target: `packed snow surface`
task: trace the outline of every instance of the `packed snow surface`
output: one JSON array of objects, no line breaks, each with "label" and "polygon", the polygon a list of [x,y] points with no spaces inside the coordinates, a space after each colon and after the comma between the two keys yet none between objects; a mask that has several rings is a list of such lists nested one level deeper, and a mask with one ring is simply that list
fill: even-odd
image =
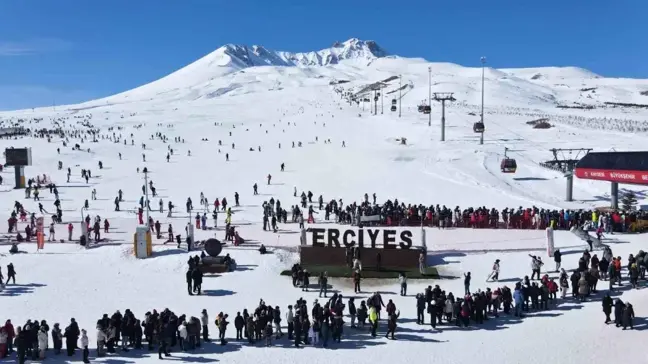
[{"label": "packed snow surface", "polygon": [[[299,202],[293,195],[294,188],[349,204],[375,192],[380,203],[387,199],[426,205],[503,207],[590,208],[609,204],[609,183],[575,180],[573,202],[564,202],[565,180],[561,173],[540,167],[537,163],[553,159],[550,148],[593,148],[598,151],[643,149],[647,144],[648,110],[638,107],[613,107],[605,102],[648,104],[648,80],[610,79],[577,68],[485,69],[485,145],[480,145],[472,127],[479,118],[482,69],[389,56],[374,42],[350,40],[323,51],[293,54],[231,44],[160,80],[114,96],[75,105],[0,113],[5,123],[32,120],[30,128],[54,128],[53,124],[85,130],[81,122],[89,122],[104,135],[122,135],[119,144],[102,138],[94,144],[87,137],[77,152],[56,138],[50,144],[44,139],[0,140],[0,147],[32,147],[34,165],[25,168],[28,177],[45,174],[59,186],[65,222],[73,222],[78,233],[82,206],[94,187],[98,196],[83,213],[110,219],[111,227],[104,244],[87,250],[74,244],[48,243],[39,253],[33,244],[20,244],[25,254],[8,255],[8,246],[0,246],[2,272],[11,261],[17,269],[17,284],[0,293],[0,320],[10,318],[19,326],[29,319],[45,319],[65,326],[73,316],[87,331],[94,349],[95,323],[104,314],[129,308],[141,319],[147,310],[169,308],[178,314],[197,315],[206,308],[212,321],[221,310],[233,318],[238,311],[253,309],[261,299],[283,310],[301,296],[311,305],[318,293],[297,290],[279,272],[294,263],[299,234],[294,224],[282,225],[278,234],[261,230],[262,203],[274,196],[286,208]],[[396,342],[345,327],[343,342],[327,348],[293,349],[285,339],[270,347],[253,347],[230,340],[227,346],[210,345],[195,353],[173,353],[184,361],[242,363],[333,362],[420,362],[423,354],[441,363],[466,363],[482,357],[504,363],[603,362],[643,358],[639,348],[646,338],[645,308],[648,298],[643,290],[620,289],[614,293],[634,305],[638,318],[633,332],[606,326],[598,299],[580,304],[570,299],[552,310],[534,313],[521,320],[503,316],[468,330],[443,325],[439,331],[415,324],[415,294],[435,283],[456,295],[464,292],[462,279],[410,282],[407,297],[399,296],[396,281],[367,282],[356,302],[379,290],[401,310]],[[165,206],[171,200],[181,212],[188,196],[197,207],[201,191],[210,200],[226,197],[232,206],[234,191],[241,195],[241,207],[234,207],[233,223],[250,245],[224,249],[239,263],[239,270],[203,280],[204,296],[187,296],[185,280],[187,253],[156,241],[153,258],[138,260],[133,257],[132,240],[137,220],[134,213],[145,180],[135,169],[146,167]],[[441,274],[459,277],[470,270],[474,289],[499,286],[483,282],[496,258],[503,261],[500,286],[530,274],[528,254],[544,254],[544,231],[428,229],[429,264],[438,265]],[[428,97],[428,81],[432,92],[453,92],[457,101],[446,105],[446,142],[440,142],[441,105],[433,104],[430,120],[415,108]],[[24,191],[12,189],[13,171],[5,168],[0,202],[6,207],[1,217],[7,219],[14,201],[21,201],[28,211],[38,211],[36,202],[24,199]],[[556,246],[564,250],[564,268],[573,269],[585,245],[569,232],[556,232]],[[616,256],[626,257],[645,247],[645,235],[621,236],[606,240]],[[383,88],[373,116],[369,103],[349,104],[343,94],[374,98],[367,89],[376,84]],[[154,210],[150,216],[180,233],[190,217],[182,212],[171,218]],[[155,354],[133,352],[95,361],[137,363],[158,360]],[[502,174],[498,168],[506,146],[519,165],[517,174]],[[354,296],[351,282],[333,279],[332,286],[348,297]],[[544,130],[534,129],[525,122],[546,117],[554,127]],[[120,189],[124,192],[123,212],[114,212],[113,200]],[[41,197],[46,210],[52,211],[53,196],[43,190]],[[197,238],[223,237],[223,231],[197,232]],[[642,204],[647,189],[637,186],[621,186],[635,191]],[[255,250],[261,242],[275,251],[263,257]],[[89,184],[80,178],[81,168],[93,170]],[[66,224],[57,227],[57,239],[67,237]],[[169,137],[169,144],[150,137],[159,132]],[[175,150],[169,163],[165,159],[169,145]],[[252,184],[258,183],[260,195],[252,196]],[[72,168],[71,181],[66,183],[66,168]],[[590,105],[590,109],[556,107]],[[150,205],[156,210],[159,198],[153,198]],[[403,110],[391,112],[393,102]],[[172,142],[178,136],[185,142]]]}]

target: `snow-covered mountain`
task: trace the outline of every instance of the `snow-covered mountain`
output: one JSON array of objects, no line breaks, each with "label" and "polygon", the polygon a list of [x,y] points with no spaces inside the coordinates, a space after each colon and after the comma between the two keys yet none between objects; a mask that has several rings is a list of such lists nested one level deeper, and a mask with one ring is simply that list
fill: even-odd
[{"label": "snow-covered mountain", "polygon": [[[317,51],[297,53],[271,50],[259,45],[252,46],[227,44],[175,72],[145,85],[102,99],[91,101],[72,107],[78,109],[138,103],[153,104],[155,108],[172,106],[181,108],[204,103],[213,103],[220,99],[252,94],[262,97],[268,92],[280,92],[290,89],[299,94],[312,87],[325,87],[342,81],[344,90],[356,93],[378,86],[391,98],[398,95],[403,106],[413,108],[428,98],[428,85],[431,92],[453,92],[458,104],[470,109],[480,104],[482,70],[478,62],[473,68],[451,63],[432,63],[420,58],[407,58],[391,55],[375,42],[353,38],[343,42],[336,42],[329,48]],[[549,67],[496,69],[485,67],[485,103],[490,112],[510,112],[509,108],[530,110],[545,109],[559,110],[606,107],[612,104],[648,104],[648,80],[606,78],[579,67]],[[628,111],[635,114],[636,108]]]},{"label": "snow-covered mountain", "polygon": [[341,61],[348,60],[352,60],[371,61],[377,58],[388,56],[388,53],[374,41],[364,41],[356,38],[352,38],[347,41],[342,43],[336,42],[329,48],[314,52],[301,53],[279,52],[275,53],[288,64],[299,66],[324,66],[337,64]]},{"label": "snow-covered mountain", "polygon": [[229,64],[241,68],[259,66],[289,66],[306,67],[334,65],[345,60],[360,60],[369,61],[389,55],[374,41],[365,41],[353,38],[342,43],[336,42],[329,48],[318,51],[299,53],[269,50],[262,46],[256,45],[251,46],[228,44],[218,49],[211,54],[217,57],[225,59],[229,58]]},{"label": "snow-covered mountain", "polygon": [[359,61],[366,64],[378,58],[389,55],[375,41],[364,41],[356,38],[352,38],[342,43],[336,42],[329,48],[318,51],[296,53],[270,50],[260,45],[254,45],[250,46],[244,45],[228,44],[221,47],[188,66],[178,71],[184,74],[205,67],[220,67],[224,73],[240,70],[246,68],[264,66],[295,67],[310,67],[336,65],[343,61]]}]

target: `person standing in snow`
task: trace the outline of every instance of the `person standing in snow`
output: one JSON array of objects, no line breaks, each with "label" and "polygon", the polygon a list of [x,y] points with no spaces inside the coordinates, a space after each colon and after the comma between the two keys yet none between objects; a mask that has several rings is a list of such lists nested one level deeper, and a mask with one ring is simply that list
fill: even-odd
[{"label": "person standing in snow", "polygon": [[555,264],[556,264],[556,272],[559,272],[561,267],[562,254],[559,249],[556,249],[556,250],[553,255]]},{"label": "person standing in snow", "polygon": [[38,348],[40,361],[45,359],[45,353],[48,346],[48,334],[45,326],[41,326],[37,334]]},{"label": "person standing in snow", "polygon": [[209,332],[208,328],[209,322],[208,314],[206,309],[203,309],[201,313],[200,320],[201,320],[203,337],[203,341],[205,342],[209,342]]},{"label": "person standing in snow", "polygon": [[540,280],[540,275],[541,267],[544,263],[541,260],[541,258],[530,254],[528,255],[532,258],[531,265],[532,271],[532,275],[530,279],[531,279],[532,281],[537,274],[537,279]]},{"label": "person standing in snow", "polygon": [[400,293],[401,296],[406,296],[407,290],[407,278],[405,274],[406,273],[400,273],[399,275]]},{"label": "person standing in snow", "polygon": [[470,295],[470,288],[471,276],[471,272],[468,272],[464,274],[464,281],[465,295]]},{"label": "person standing in snow", "polygon": [[48,241],[53,242],[51,241],[55,241],[55,230],[54,223],[51,223],[49,229],[49,234]]},{"label": "person standing in snow", "polygon": [[561,268],[561,274],[559,279],[561,292],[561,299],[565,299],[567,292],[569,289],[569,281],[568,276],[565,270]]},{"label": "person standing in snow", "polygon": [[612,313],[612,309],[614,304],[612,299],[608,291],[604,297],[603,296],[602,303],[602,308],[606,318],[605,320],[605,324],[607,324],[611,322],[610,315]]}]

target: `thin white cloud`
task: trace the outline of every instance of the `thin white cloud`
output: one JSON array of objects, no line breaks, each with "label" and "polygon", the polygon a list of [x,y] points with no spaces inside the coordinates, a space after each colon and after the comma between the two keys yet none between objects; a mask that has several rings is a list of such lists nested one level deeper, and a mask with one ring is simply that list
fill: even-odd
[{"label": "thin white cloud", "polygon": [[64,51],[71,49],[73,45],[71,42],[62,39],[54,38],[35,38],[21,41],[6,41],[0,40],[0,57],[23,56]]}]

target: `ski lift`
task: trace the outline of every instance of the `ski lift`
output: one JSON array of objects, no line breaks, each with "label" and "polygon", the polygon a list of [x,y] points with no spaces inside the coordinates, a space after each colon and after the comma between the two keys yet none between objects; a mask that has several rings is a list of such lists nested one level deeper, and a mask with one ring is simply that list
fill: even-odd
[{"label": "ski lift", "polygon": [[418,109],[417,107],[418,112],[422,113],[423,112],[424,112],[425,105],[418,105]]},{"label": "ski lift", "polygon": [[396,105],[392,105],[391,107],[391,111],[393,112],[397,111],[397,107]]},{"label": "ski lift", "polygon": [[423,108],[423,113],[426,114],[430,114],[431,112],[431,106],[427,105],[426,104]]},{"label": "ski lift", "polygon": [[508,148],[505,147],[504,158],[501,162],[501,169],[502,173],[515,173],[517,168],[517,164],[515,159],[507,157]]},{"label": "ski lift", "polygon": [[477,122],[473,124],[473,129],[475,133],[483,133],[485,129],[484,123],[482,122]]},{"label": "ski lift", "polygon": [[392,99],[392,105],[396,105],[397,104],[397,100],[396,99]]}]

